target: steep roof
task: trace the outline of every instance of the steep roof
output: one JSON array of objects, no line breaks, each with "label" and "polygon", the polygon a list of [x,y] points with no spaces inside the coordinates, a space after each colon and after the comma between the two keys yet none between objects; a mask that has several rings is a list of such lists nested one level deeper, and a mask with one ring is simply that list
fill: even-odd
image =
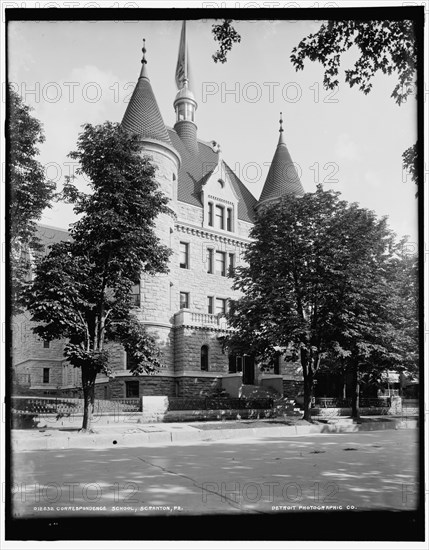
[{"label": "steep roof", "polygon": [[45,247],[49,247],[50,245],[64,241],[72,240],[67,229],[59,228],[42,224],[37,224],[36,229],[36,235],[40,240]]},{"label": "steep roof", "polygon": [[145,58],[143,64],[141,73],[126,110],[122,122],[122,126],[129,132],[138,134],[142,138],[148,138],[157,140],[171,144],[167,131],[165,126],[147,73]]},{"label": "steep roof", "polygon": [[270,199],[275,199],[287,195],[304,195],[304,189],[283,137],[283,130],[281,127],[279,141],[270,167],[259,201],[260,202]]},{"label": "steep roof", "polygon": [[[210,145],[198,139],[198,154],[192,156],[174,129],[168,129],[168,133],[173,146],[181,156],[182,163],[178,175],[178,200],[195,206],[202,207],[201,196],[202,186],[207,179],[208,175],[214,170],[218,163],[218,153],[214,151]],[[229,167],[230,166],[226,165],[232,183],[239,200],[238,207],[238,219],[249,222],[254,222],[254,207],[257,201],[256,199]]]}]

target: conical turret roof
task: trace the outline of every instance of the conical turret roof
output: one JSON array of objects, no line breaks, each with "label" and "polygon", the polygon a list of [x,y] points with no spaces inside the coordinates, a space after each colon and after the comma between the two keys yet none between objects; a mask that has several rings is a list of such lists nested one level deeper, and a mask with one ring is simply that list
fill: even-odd
[{"label": "conical turret roof", "polygon": [[280,119],[280,134],[278,143],[264,186],[258,203],[268,200],[278,199],[286,195],[294,195],[299,196],[304,195],[305,191],[302,185],[294,163],[289,152],[283,137],[282,119]]},{"label": "conical turret roof", "polygon": [[138,134],[142,139],[146,138],[153,139],[165,142],[171,145],[170,139],[161,115],[147,72],[145,55],[146,49],[143,47],[142,69],[137,83],[127,107],[122,122],[123,128],[130,132]]}]

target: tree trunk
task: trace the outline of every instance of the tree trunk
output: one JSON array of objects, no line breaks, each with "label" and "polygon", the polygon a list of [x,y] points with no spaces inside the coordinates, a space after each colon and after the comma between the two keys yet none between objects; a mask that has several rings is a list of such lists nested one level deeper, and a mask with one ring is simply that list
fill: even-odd
[{"label": "tree trunk", "polygon": [[360,381],[359,368],[357,360],[353,369],[353,379],[352,402],[352,418],[358,420],[360,417],[359,403]]},{"label": "tree trunk", "polygon": [[83,418],[82,431],[88,432],[91,431],[94,408],[95,393],[95,389],[96,369],[87,366],[82,368],[82,381],[84,404],[84,413]]},{"label": "tree trunk", "polygon": [[313,372],[311,362],[311,358],[307,350],[303,349],[301,351],[301,363],[303,368],[304,388],[304,410],[303,419],[311,423],[311,407],[312,403],[314,382],[313,377]]},{"label": "tree trunk", "polygon": [[311,423],[311,410],[313,395],[313,380],[312,373],[308,372],[306,376],[304,374],[304,412],[303,419]]}]

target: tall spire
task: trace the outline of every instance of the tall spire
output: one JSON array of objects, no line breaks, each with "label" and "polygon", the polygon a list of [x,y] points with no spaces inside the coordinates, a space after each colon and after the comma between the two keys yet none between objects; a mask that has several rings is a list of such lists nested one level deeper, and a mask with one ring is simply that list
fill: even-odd
[{"label": "tall spire", "polygon": [[279,123],[280,123],[278,144],[259,200],[258,206],[267,201],[274,201],[288,195],[302,196],[305,192],[300,180],[295,164],[292,160],[284,138],[283,117],[281,112]]},{"label": "tall spire", "polygon": [[139,78],[124,115],[122,122],[123,128],[132,133],[138,134],[143,141],[146,138],[164,142],[172,145],[164,123],[151,86],[147,70],[146,47],[145,39],[143,39],[143,46],[142,50],[143,56],[141,61],[142,66]]},{"label": "tall spire", "polygon": [[191,73],[190,69],[188,48],[186,26],[186,20],[184,20],[182,24],[182,28],[179,45],[178,57],[177,61],[175,77],[176,85],[179,90],[183,88],[186,84],[190,88],[191,78]]},{"label": "tall spire", "polygon": [[177,133],[189,152],[193,155],[198,155],[197,128],[195,121],[195,112],[197,108],[197,103],[194,96],[189,87],[190,81],[190,71],[186,30],[186,21],[183,21],[180,39],[178,57],[175,76],[176,84],[179,89],[174,102],[174,107],[176,114],[176,123],[174,128]]}]

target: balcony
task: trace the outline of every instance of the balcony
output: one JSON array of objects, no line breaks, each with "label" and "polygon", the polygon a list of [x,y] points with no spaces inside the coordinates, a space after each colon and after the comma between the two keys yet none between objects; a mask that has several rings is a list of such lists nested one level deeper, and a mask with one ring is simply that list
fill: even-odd
[{"label": "balcony", "polygon": [[222,315],[196,312],[188,309],[182,309],[175,314],[175,326],[204,327],[220,330],[229,330],[226,318]]}]

